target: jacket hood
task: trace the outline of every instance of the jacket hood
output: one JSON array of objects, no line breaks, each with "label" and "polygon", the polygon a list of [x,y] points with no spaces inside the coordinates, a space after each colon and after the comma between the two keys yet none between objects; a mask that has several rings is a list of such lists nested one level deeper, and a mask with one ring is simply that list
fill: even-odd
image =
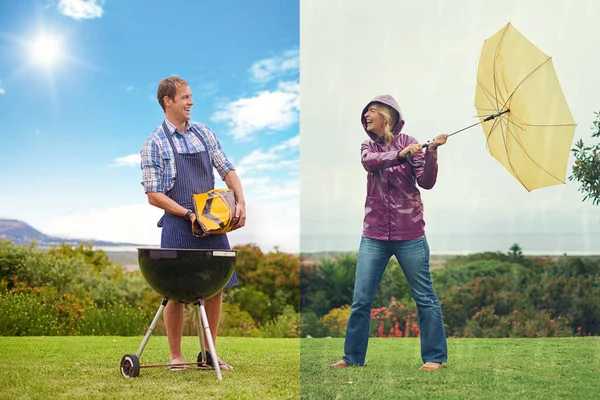
[{"label": "jacket hood", "polygon": [[364,116],[370,105],[375,102],[381,103],[387,105],[391,107],[398,112],[398,120],[392,129],[392,131],[395,136],[399,135],[405,123],[403,119],[401,111],[399,106],[396,100],[390,95],[381,95],[377,96],[366,105],[363,110],[361,114],[361,122],[365,131],[370,138],[374,140],[378,138],[375,134],[367,131],[366,119]]}]

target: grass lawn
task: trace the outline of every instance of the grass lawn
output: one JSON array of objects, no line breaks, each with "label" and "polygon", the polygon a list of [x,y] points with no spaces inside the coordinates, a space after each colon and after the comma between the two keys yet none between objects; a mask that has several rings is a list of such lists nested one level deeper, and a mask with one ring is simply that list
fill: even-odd
[{"label": "grass lawn", "polygon": [[[188,370],[184,371],[168,371],[164,368],[142,368],[139,378],[124,379],[119,372],[120,361],[123,355],[136,352],[143,337],[0,337],[0,399],[38,399],[53,400],[58,398],[81,399],[149,399],[198,398],[211,399],[297,399],[300,395],[299,372],[299,339],[264,339],[219,337],[217,353],[226,362],[234,366],[234,371],[222,371],[223,381],[217,381],[215,371]],[[141,365],[160,364],[167,363],[169,358],[167,338],[163,336],[152,336],[141,357]],[[184,337],[183,350],[187,362],[195,362],[200,349],[198,337]]]},{"label": "grass lawn", "polygon": [[370,338],[367,356],[367,366],[338,369],[327,368],[329,364],[340,359],[343,354],[343,339],[301,339],[301,399],[518,399],[600,399],[600,337],[586,337],[582,338],[496,339],[448,339],[449,361],[444,369],[425,373],[417,369],[421,366],[419,338],[382,339]]}]

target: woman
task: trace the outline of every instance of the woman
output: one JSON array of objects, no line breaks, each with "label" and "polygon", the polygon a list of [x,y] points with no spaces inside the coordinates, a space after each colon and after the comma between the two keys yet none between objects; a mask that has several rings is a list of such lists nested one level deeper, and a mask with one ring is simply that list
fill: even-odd
[{"label": "woman", "polygon": [[[421,145],[412,137],[400,132],[405,124],[398,104],[392,96],[377,96],[364,109],[361,116],[361,122],[370,139],[362,144],[361,153],[362,163],[367,172],[367,195],[365,207],[364,228],[358,255],[353,302],[347,326],[343,358],[330,367],[364,366],[370,330],[370,315],[374,298],[389,259],[395,255],[410,285],[412,296],[417,305],[421,336],[421,354],[424,365],[419,369],[427,371],[438,370],[447,360],[446,336],[440,304],[432,285],[429,269],[429,249],[424,229],[423,207],[418,186],[428,190],[434,186],[437,176],[437,148],[446,143],[447,135],[439,135],[428,145],[424,154]],[[406,156],[412,156],[413,164],[424,162],[421,167],[414,168],[406,163]]]}]

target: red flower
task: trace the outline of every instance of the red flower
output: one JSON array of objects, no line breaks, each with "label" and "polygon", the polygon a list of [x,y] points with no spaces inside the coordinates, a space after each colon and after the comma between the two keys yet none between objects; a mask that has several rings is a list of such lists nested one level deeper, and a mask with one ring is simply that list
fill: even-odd
[{"label": "red flower", "polygon": [[394,327],[395,329],[395,337],[402,337],[402,332],[399,328],[399,324],[400,323],[396,322]]},{"label": "red flower", "polygon": [[378,337],[382,338],[386,337],[383,332],[384,326],[384,322],[382,321],[381,320],[378,329]]}]

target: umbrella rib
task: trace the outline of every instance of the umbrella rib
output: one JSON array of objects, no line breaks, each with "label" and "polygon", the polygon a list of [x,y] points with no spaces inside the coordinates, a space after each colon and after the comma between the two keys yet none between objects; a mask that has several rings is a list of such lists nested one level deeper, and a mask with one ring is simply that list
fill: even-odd
[{"label": "umbrella rib", "polygon": [[507,25],[504,30],[497,46],[496,51],[494,56],[493,69],[493,74],[494,92],[495,94],[494,99],[497,101],[496,108],[498,110],[504,109],[505,106],[508,101],[508,100],[505,102],[503,107],[499,109],[497,81],[496,76],[497,76],[496,69],[496,62],[500,52],[501,47],[502,47],[505,36],[508,29],[509,25]]},{"label": "umbrella rib", "polygon": [[509,96],[505,103],[504,102],[503,108],[505,108],[521,85],[533,74],[538,71],[541,67],[549,61],[553,57],[549,57],[545,60],[522,79]]},{"label": "umbrella rib", "polygon": [[[493,155],[490,148],[489,143],[491,136],[496,126],[499,121],[499,119],[494,119],[488,135],[486,135],[486,147],[489,153]],[[485,131],[484,132],[485,134]]]},{"label": "umbrella rib", "polygon": [[560,127],[573,126],[577,126],[577,124],[530,124],[525,122],[521,120],[513,114],[511,114],[512,118],[519,121],[519,125],[515,122],[510,120],[510,118],[507,120],[524,130],[523,126],[524,127],[529,127],[527,126],[536,127]]},{"label": "umbrella rib", "polygon": [[513,121],[510,120],[510,116],[509,118],[508,116],[506,121],[511,124],[512,124],[516,127],[523,131],[526,129],[522,126]]},{"label": "umbrella rib", "polygon": [[477,111],[481,111],[485,113],[479,114],[478,114],[474,117],[486,117],[499,114],[498,111],[494,110],[488,109],[477,108]]},{"label": "umbrella rib", "polygon": [[[542,166],[530,155],[522,144],[519,137],[512,133],[507,124],[507,128],[510,134],[515,140],[524,153],[531,161],[534,164],[541,170],[553,178],[562,183],[566,183],[565,182],[554,175],[550,172],[548,171]],[[510,117],[506,117],[508,122],[515,123],[511,121],[510,122]],[[510,162],[510,156],[509,158],[509,164]],[[512,164],[511,162],[511,166],[512,168]]]},{"label": "umbrella rib", "polygon": [[539,127],[560,127],[577,126],[577,124],[523,124],[524,126]]},{"label": "umbrella rib", "polygon": [[484,112],[485,113],[475,115],[474,117],[487,117],[489,116],[498,114],[498,111],[489,109],[477,108],[478,111]]},{"label": "umbrella rib", "polygon": [[[494,107],[494,103],[492,100],[492,99],[496,101],[496,104],[498,104],[498,100],[492,95],[491,91],[488,90],[479,79],[478,81],[477,81],[485,96],[488,101],[492,107]],[[495,111],[500,111],[497,109],[492,109]],[[485,111],[488,109],[484,110]]]},{"label": "umbrella rib", "polygon": [[[514,175],[520,183],[524,186],[525,186],[521,180],[511,161],[508,146],[508,141],[510,136],[506,135],[504,131],[502,121],[499,121],[502,134],[504,141],[503,139],[506,155],[507,153],[507,160]],[[507,124],[507,129],[510,133],[510,129]],[[505,118],[498,118],[499,120],[503,120]],[[528,190],[526,187],[525,188]]]}]

